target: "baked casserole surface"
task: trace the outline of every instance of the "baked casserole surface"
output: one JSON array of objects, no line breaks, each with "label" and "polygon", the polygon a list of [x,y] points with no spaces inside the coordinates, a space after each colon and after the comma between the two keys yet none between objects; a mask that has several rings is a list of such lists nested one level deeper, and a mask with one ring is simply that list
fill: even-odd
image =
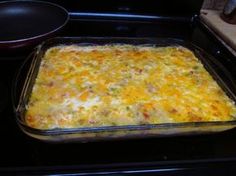
[{"label": "baked casserole surface", "polygon": [[28,103],[25,118],[27,124],[31,127],[39,129],[70,128],[109,126],[132,125],[188,122],[223,121],[228,121],[233,120],[236,116],[236,107],[234,103],[217,84],[201,63],[189,49],[179,46],[160,47],[144,46],[122,45],[115,45],[93,46],[78,46],[74,45],[64,46],[58,46],[48,49],[42,59],[38,74]]}]

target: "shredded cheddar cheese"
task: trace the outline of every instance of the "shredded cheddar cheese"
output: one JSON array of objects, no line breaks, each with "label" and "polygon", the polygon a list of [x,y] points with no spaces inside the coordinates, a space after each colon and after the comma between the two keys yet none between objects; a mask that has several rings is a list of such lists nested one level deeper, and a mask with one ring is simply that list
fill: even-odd
[{"label": "shredded cheddar cheese", "polygon": [[107,126],[149,124],[189,122],[216,121],[228,121],[233,120],[236,116],[236,107],[234,103],[222,90],[191,51],[183,47],[155,47],[124,45],[88,46],[79,46],[71,45],[69,46],[58,46],[48,49],[42,60],[37,78],[27,107],[26,118],[27,124],[34,128],[41,129],[66,128],[72,128],[98,126]]}]

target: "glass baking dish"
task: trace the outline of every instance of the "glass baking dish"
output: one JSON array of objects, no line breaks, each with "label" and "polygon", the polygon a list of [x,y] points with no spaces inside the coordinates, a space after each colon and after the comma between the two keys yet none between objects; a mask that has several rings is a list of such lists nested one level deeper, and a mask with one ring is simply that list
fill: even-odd
[{"label": "glass baking dish", "polygon": [[29,100],[42,58],[47,49],[54,46],[63,45],[72,45],[70,44],[81,46],[116,44],[124,44],[158,46],[162,47],[165,46],[182,46],[187,48],[192,51],[195,55],[202,63],[206,69],[226,94],[236,103],[236,87],[233,79],[228,71],[214,58],[209,55],[201,49],[188,42],[174,39],[160,38],[100,38],[84,37],[78,38],[62,37],[48,40],[39,45],[33,53],[31,57],[25,61],[17,76],[13,92],[13,99],[17,122],[22,131],[28,135],[37,139],[49,142],[70,142],[75,141],[82,142],[117,139],[141,138],[180,135],[191,135],[225,131],[234,128],[236,125],[236,121],[225,121],[203,122],[166,123],[160,124],[133,125],[119,126],[84,127],[80,128],[58,128],[46,130],[35,129],[27,125],[25,118],[26,107]]}]

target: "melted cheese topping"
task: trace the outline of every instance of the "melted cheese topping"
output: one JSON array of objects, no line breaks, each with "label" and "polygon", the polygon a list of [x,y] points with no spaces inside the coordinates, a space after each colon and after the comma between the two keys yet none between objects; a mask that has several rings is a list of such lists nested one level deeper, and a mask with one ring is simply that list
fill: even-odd
[{"label": "melted cheese topping", "polygon": [[29,126],[40,129],[65,128],[71,128],[97,126],[133,125],[144,124],[172,123],[185,122],[218,121],[229,121],[236,117],[236,108],[234,102],[226,96],[226,95],[212,78],[192,52],[185,48],[181,47],[151,47],[124,45],[102,46],[72,46],[63,46],[53,47],[47,50],[42,60],[38,75],[27,108],[26,117],[26,121]]}]

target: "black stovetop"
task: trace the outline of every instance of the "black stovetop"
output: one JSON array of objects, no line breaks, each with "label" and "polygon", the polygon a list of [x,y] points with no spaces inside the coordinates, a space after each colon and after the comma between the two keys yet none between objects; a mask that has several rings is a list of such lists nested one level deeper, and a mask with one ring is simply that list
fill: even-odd
[{"label": "black stovetop", "polygon": [[[193,136],[187,136],[160,138],[140,139],[133,140],[84,143],[62,144],[49,144],[38,141],[27,136],[17,126],[12,108],[11,95],[11,89],[15,74],[29,53],[28,51],[20,55],[14,55],[14,53],[0,57],[0,137],[1,141],[0,148],[0,173],[11,173],[32,174],[39,173],[43,174],[74,173],[87,173],[98,172],[101,174],[112,173],[118,175],[121,173],[127,175],[131,174],[160,175],[168,174],[169,175],[193,175],[202,172],[201,175],[214,173],[216,175],[223,173],[227,175],[231,171],[236,171],[232,166],[236,164],[236,129],[216,134]],[[72,19],[60,35],[63,36],[97,36],[162,37],[171,37],[188,40],[203,48],[221,62],[232,74],[236,79],[236,59],[214,36],[201,21],[197,18],[192,21],[182,20],[177,21],[159,20],[136,20],[122,19],[118,20],[90,19]]]}]

